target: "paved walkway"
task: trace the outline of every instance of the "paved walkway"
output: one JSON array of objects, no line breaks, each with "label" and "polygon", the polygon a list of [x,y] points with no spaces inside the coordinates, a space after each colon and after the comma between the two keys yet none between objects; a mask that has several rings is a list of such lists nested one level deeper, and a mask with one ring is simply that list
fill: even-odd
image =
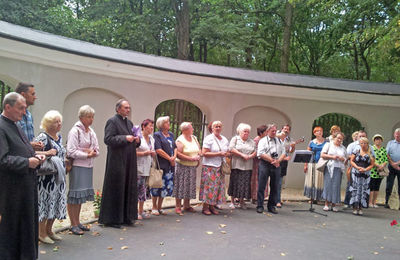
[{"label": "paved walkway", "polygon": [[[294,209],[309,209],[308,202],[294,201],[285,203],[278,215],[265,214],[256,214],[254,205],[250,205],[247,210],[236,209],[234,210],[224,209],[221,215],[206,216],[201,214],[201,207],[196,207],[196,213],[187,213],[183,216],[178,216],[170,209],[167,216],[154,216],[150,219],[141,221],[138,226],[119,229],[105,228],[93,223],[92,231],[82,236],[71,235],[66,231],[61,234],[63,240],[54,245],[40,245],[40,260],[75,259],[198,259],[386,259],[400,259],[400,228],[390,227],[390,222],[395,219],[400,222],[398,210],[391,210],[382,208],[374,209],[366,209],[363,216],[353,216],[351,210],[343,210],[337,213],[329,212],[327,217],[308,212],[293,212]],[[317,212],[322,212],[322,205],[316,206]]]}]

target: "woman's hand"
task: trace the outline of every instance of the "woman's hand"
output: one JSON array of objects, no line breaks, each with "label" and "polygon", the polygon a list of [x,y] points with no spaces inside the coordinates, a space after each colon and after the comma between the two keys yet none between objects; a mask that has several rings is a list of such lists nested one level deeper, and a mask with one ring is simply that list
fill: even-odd
[{"label": "woman's hand", "polygon": [[96,156],[97,154],[98,153],[94,150],[91,150],[88,154],[88,158],[91,158]]},{"label": "woman's hand", "polygon": [[55,156],[57,154],[57,150],[53,148],[49,150],[47,150],[45,155],[48,156]]},{"label": "woman's hand", "polygon": [[304,166],[304,173],[307,173],[308,169],[308,165],[306,163]]}]

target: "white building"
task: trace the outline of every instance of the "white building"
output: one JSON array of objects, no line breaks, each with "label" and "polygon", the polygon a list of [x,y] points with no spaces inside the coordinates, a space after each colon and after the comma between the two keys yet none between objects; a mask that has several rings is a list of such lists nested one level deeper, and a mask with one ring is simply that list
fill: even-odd
[{"label": "white building", "polygon": [[[392,84],[345,80],[266,72],[224,67],[149,55],[106,47],[50,34],[34,30],[0,21],[0,80],[14,88],[20,81],[34,84],[38,98],[35,105],[31,108],[35,122],[36,135],[39,131],[39,123],[44,113],[51,109],[59,110],[64,116],[62,134],[65,138],[73,123],[78,120],[77,111],[81,105],[88,104],[96,110],[95,121],[93,125],[100,142],[101,155],[96,161],[94,170],[95,188],[101,189],[104,173],[106,150],[103,140],[105,121],[114,114],[115,101],[124,97],[131,103],[132,109],[131,119],[136,125],[146,118],[154,119],[156,107],[163,101],[174,99],[181,99],[192,103],[198,107],[209,122],[213,120],[221,120],[224,125],[223,133],[228,139],[234,135],[237,124],[243,121],[253,126],[251,135],[255,136],[257,126],[271,122],[281,125],[287,123],[292,126],[292,138],[306,136],[306,143],[297,146],[303,150],[311,137],[312,126],[315,119],[329,113],[340,113],[356,118],[371,136],[376,133],[383,134],[386,143],[392,136],[393,130],[400,126],[400,85]],[[302,188],[304,181],[303,165],[290,164],[287,181],[289,187]]]}]

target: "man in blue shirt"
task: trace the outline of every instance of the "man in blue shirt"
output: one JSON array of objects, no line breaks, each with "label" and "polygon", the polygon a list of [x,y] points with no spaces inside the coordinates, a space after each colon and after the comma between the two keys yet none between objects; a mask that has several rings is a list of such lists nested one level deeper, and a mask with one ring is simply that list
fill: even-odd
[{"label": "man in blue shirt", "polygon": [[32,146],[36,151],[44,149],[43,148],[43,144],[40,142],[34,142],[34,138],[35,136],[34,132],[33,119],[31,114],[28,110],[28,106],[34,105],[35,100],[37,99],[34,87],[32,84],[20,82],[16,88],[16,92],[20,94],[25,98],[26,102],[26,107],[27,105],[26,111],[22,118],[18,123],[27,137]]},{"label": "man in blue shirt", "polygon": [[[386,193],[385,208],[389,208],[388,204],[389,198],[392,192],[393,187],[396,176],[397,176],[398,186],[399,188],[400,186],[400,128],[397,128],[394,132],[394,140],[390,140],[387,145],[386,147],[389,164],[388,169],[389,167],[389,176],[387,176]],[[399,194],[400,197],[400,188],[398,192]]]}]

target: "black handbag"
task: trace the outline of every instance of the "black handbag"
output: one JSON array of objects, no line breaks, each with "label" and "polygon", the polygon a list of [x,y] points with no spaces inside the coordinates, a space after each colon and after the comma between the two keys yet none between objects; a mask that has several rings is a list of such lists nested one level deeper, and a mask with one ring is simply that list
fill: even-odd
[{"label": "black handbag", "polygon": [[[45,161],[43,162],[37,172],[38,177],[39,176],[52,175],[57,173],[57,169],[51,158],[52,157],[46,157]],[[47,140],[48,145],[51,147],[51,141],[49,137],[46,133],[43,134],[46,134]]]}]

